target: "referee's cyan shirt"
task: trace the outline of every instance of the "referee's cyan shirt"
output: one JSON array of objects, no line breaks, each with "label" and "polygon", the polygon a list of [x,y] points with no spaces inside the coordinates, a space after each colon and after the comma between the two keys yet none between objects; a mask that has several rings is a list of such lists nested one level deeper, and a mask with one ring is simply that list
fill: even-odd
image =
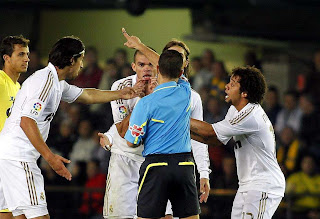
[{"label": "referee's cyan shirt", "polygon": [[190,133],[190,103],[191,90],[189,82],[179,79],[178,83],[174,82],[174,81],[161,84],[156,87],[153,93],[143,98],[138,102],[133,111],[130,119],[129,128],[125,136],[126,140],[134,144],[139,144],[143,139],[144,149],[142,153],[144,157],[151,154],[170,154],[187,152],[191,152]]}]

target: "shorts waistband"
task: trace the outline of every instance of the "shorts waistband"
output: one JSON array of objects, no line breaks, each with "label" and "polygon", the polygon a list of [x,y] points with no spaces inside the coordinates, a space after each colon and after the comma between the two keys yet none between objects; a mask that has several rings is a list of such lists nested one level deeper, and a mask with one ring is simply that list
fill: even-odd
[{"label": "shorts waistband", "polygon": [[150,159],[165,158],[187,158],[192,157],[192,153],[190,152],[185,152],[183,153],[166,154],[151,154],[146,156],[145,159]]}]

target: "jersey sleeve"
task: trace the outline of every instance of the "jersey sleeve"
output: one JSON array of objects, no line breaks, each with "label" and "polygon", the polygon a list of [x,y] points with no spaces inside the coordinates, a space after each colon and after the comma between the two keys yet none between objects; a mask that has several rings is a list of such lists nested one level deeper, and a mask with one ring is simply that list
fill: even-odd
[{"label": "jersey sleeve", "polygon": [[25,94],[25,99],[21,107],[22,112],[21,115],[32,119],[38,122],[42,115],[46,106],[48,103],[49,98],[52,92],[53,88],[52,89],[53,83],[53,76],[50,72],[44,81],[42,77],[33,77],[31,83],[28,83],[25,92],[27,92],[26,96]]},{"label": "jersey sleeve", "polygon": [[[126,117],[130,114],[129,103],[128,105],[128,100],[118,99],[120,100],[111,101],[112,114],[113,116],[114,124],[116,124],[120,122]],[[114,82],[111,88],[113,91],[122,89],[126,86],[124,84],[117,81],[115,82]]]},{"label": "jersey sleeve", "polygon": [[[211,171],[209,168],[210,164],[208,149],[208,145],[199,142],[191,139],[191,143],[192,151],[197,167],[198,173],[200,174],[200,178],[209,178],[209,175]],[[199,94],[194,91],[192,91],[191,99],[192,103],[191,110],[191,118],[197,119],[203,121],[203,110],[201,98]]]},{"label": "jersey sleeve", "polygon": [[259,126],[254,117],[252,114],[249,114],[243,117],[235,117],[230,119],[226,118],[223,120],[219,122],[213,124],[212,126],[217,136],[217,137],[223,144],[227,144],[230,139],[234,136],[249,134],[250,134],[259,130]]},{"label": "jersey sleeve", "polygon": [[109,141],[112,146],[113,142],[113,137],[116,132],[117,132],[117,128],[116,128],[115,124],[113,124],[108,131],[103,134],[106,135],[109,140]]},{"label": "jersey sleeve", "polygon": [[130,118],[129,127],[125,135],[125,139],[133,144],[137,145],[140,144],[147,130],[148,116],[148,108],[144,103],[144,98],[142,98],[137,104],[133,110]]},{"label": "jersey sleeve", "polygon": [[63,80],[63,81],[60,82],[60,84],[62,87],[62,96],[61,100],[66,102],[71,103],[73,102],[82,94],[83,90],[83,89],[73,85],[68,84],[67,82]]}]

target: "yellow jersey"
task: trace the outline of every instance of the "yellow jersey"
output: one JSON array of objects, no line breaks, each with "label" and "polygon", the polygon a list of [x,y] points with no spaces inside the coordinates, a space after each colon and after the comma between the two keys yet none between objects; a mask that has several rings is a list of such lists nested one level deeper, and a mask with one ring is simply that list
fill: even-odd
[{"label": "yellow jersey", "polygon": [[7,119],[9,111],[13,103],[17,93],[20,88],[20,84],[18,82],[14,83],[12,80],[4,71],[0,70],[0,133],[3,128],[6,119]]}]

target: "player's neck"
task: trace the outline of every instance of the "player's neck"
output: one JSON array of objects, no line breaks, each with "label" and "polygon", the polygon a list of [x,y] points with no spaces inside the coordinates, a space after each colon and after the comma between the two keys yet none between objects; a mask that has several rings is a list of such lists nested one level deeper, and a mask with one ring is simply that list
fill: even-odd
[{"label": "player's neck", "polygon": [[62,69],[61,69],[56,66],[55,67],[55,68],[57,72],[59,81],[64,80],[67,78],[67,75],[69,71],[70,70],[66,67]]},{"label": "player's neck", "polygon": [[12,70],[10,67],[4,66],[3,70],[11,79],[15,84],[19,78],[20,74],[20,73],[17,72]]},{"label": "player's neck", "polygon": [[240,100],[239,103],[235,104],[234,105],[234,106],[237,110],[238,112],[242,110],[249,102],[247,99],[244,98]]},{"label": "player's neck", "polygon": [[178,80],[178,78],[174,79],[176,78],[170,78],[164,77],[160,74],[158,74],[158,84],[161,84],[174,81],[177,82]]}]

